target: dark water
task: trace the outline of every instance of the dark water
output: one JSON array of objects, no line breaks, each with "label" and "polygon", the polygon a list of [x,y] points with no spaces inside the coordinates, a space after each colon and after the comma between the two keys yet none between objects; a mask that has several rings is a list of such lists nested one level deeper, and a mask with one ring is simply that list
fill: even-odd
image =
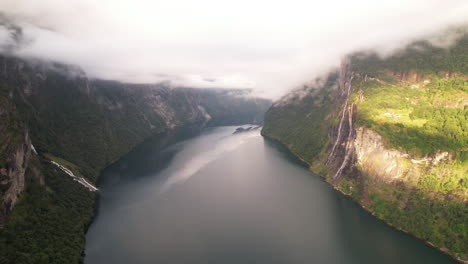
[{"label": "dark water", "polygon": [[270,263],[409,263],[453,263],[450,258],[409,236],[388,227],[364,211],[346,197],[336,192],[325,183],[272,144],[264,140],[257,131],[232,135],[235,127],[209,129],[197,137],[174,145],[161,151],[159,143],[148,142],[143,148],[132,153],[105,171],[100,184],[101,192],[98,209],[98,214],[87,235],[86,263],[166,263],[170,264],[187,263],[255,264]]}]

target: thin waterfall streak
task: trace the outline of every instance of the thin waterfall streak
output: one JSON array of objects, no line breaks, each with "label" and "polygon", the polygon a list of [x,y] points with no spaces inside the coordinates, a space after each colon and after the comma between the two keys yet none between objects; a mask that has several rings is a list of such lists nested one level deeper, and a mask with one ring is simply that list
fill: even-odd
[{"label": "thin waterfall streak", "polygon": [[335,179],[341,175],[342,171],[346,166],[348,164],[349,156],[350,158],[352,152],[351,150],[353,142],[352,140],[353,130],[353,122],[352,118],[353,112],[353,105],[351,105],[349,110],[348,111],[348,115],[349,129],[347,143],[345,149],[345,156],[341,165],[337,172],[335,174],[333,178],[334,179]]},{"label": "thin waterfall streak", "polygon": [[341,133],[342,126],[348,104],[351,88],[352,87],[351,83],[354,76],[352,74],[349,80],[350,81],[345,82],[345,87],[347,84],[347,91],[345,104],[343,108],[343,111],[341,119],[338,127],[338,131],[337,138],[335,142],[331,152],[328,158],[326,163],[328,163],[330,159],[334,153],[339,142],[340,141]]},{"label": "thin waterfall streak", "polygon": [[341,129],[344,117],[346,110],[347,104],[347,100],[346,102],[343,111],[341,119],[338,127],[338,131],[337,138],[335,142],[331,152],[328,159],[329,161],[331,156],[333,155],[337,145],[341,136]]},{"label": "thin waterfall streak", "polygon": [[56,162],[51,160],[49,160],[50,163],[56,166],[68,175],[75,181],[86,187],[89,191],[93,192],[98,191],[98,188],[97,188],[82,177],[76,176],[72,171]]}]

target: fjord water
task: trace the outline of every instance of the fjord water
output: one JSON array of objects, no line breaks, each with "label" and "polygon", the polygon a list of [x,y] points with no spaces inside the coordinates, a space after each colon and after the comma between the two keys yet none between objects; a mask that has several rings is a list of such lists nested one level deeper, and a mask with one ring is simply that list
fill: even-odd
[{"label": "fjord water", "polygon": [[319,264],[338,263],[409,263],[454,263],[450,258],[412,237],[392,229],[363,210],[348,198],[336,192],[325,182],[276,146],[262,138],[259,130],[234,134],[235,127],[209,128],[197,137],[166,147],[159,141],[146,143],[104,171],[99,184],[100,191],[96,218],[88,231],[85,264],[118,263],[166,263],[170,264],[187,263],[255,264],[270,263],[315,263]]}]

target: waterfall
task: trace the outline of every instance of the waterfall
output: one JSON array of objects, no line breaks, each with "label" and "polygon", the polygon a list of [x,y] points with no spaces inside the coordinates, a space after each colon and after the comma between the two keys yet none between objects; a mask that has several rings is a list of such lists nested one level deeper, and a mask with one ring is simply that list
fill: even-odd
[{"label": "waterfall", "polygon": [[353,112],[354,104],[353,104],[349,107],[348,114],[349,129],[345,151],[345,155],[342,164],[333,177],[333,179],[335,179],[341,175],[342,171],[346,166],[348,163],[350,157],[353,152],[353,134],[354,130],[353,123]]},{"label": "waterfall", "polygon": [[[329,160],[330,160],[334,153],[339,142],[340,142],[341,136],[342,126],[344,121],[345,115],[347,111],[348,106],[348,102],[351,90],[352,85],[351,84],[353,78],[352,74],[348,81],[347,80],[344,84],[347,91],[346,94],[346,99],[345,104],[343,108],[342,115],[339,124],[338,128],[338,132],[336,140],[334,144],[331,152],[327,160],[327,164]],[[343,77],[344,78],[347,76]]]},{"label": "waterfall", "polygon": [[94,192],[98,190],[98,188],[97,188],[90,183],[85,179],[81,177],[75,176],[73,172],[67,168],[58,163],[54,161],[48,161],[51,163],[56,166],[67,174],[71,177],[76,181],[87,188],[90,191]]},{"label": "waterfall", "polygon": [[[350,62],[349,58],[345,58],[342,62],[341,68],[340,79],[340,85],[342,88],[341,97],[344,98],[344,105],[342,111],[341,116],[337,130],[337,136],[326,162],[327,165],[333,158],[336,153],[338,147],[340,143],[346,143],[344,147],[344,156],[340,166],[332,178],[334,179],[338,178],[349,163],[351,158],[353,157],[354,149],[354,144],[353,140],[354,136],[354,122],[353,117],[354,109],[355,105],[349,103],[349,98],[351,94],[352,86],[352,81],[354,76],[350,69]],[[343,134],[343,130],[346,126],[345,123],[347,117],[348,123],[348,131],[347,136]]]},{"label": "waterfall", "polygon": [[38,153],[33,145],[31,143],[31,150],[32,150],[34,154],[38,155]]}]

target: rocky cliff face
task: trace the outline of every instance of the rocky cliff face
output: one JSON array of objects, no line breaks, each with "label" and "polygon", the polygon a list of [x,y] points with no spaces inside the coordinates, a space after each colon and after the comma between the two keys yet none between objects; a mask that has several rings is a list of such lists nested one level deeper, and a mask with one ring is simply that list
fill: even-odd
[{"label": "rocky cliff face", "polygon": [[173,88],[163,85],[140,85],[88,79],[82,71],[74,67],[40,62],[28,62],[14,58],[0,57],[0,82],[2,94],[2,116],[1,131],[3,135],[2,150],[3,160],[6,164],[1,168],[3,186],[9,186],[2,200],[11,209],[16,201],[18,195],[24,188],[24,175],[30,155],[32,141],[39,153],[48,153],[76,164],[86,176],[93,181],[98,171],[150,136],[171,129],[182,126],[191,126],[200,128],[206,125],[224,123],[229,124],[258,123],[269,104],[268,100],[246,97],[246,90],[212,90]]},{"label": "rocky cliff face", "polygon": [[46,152],[73,162],[94,178],[97,171],[116,159],[147,137],[181,125],[200,127],[207,125],[217,125],[224,121],[228,124],[251,123],[259,122],[265,110],[269,105],[269,101],[260,99],[246,98],[247,92],[240,90],[210,90],[173,88],[163,85],[139,85],[89,79],[78,69],[69,66],[22,61],[14,58],[0,57],[0,83],[6,96],[16,107],[19,116],[29,130],[32,143],[41,154]]},{"label": "rocky cliff face", "polygon": [[[2,100],[2,104],[0,107],[0,115],[2,122],[0,125],[0,133],[2,140],[0,144],[2,156],[1,157],[2,162],[0,164],[0,180],[2,203],[0,206],[1,210],[0,216],[4,216],[13,208],[17,201],[19,194],[24,190],[25,184],[25,173],[31,154],[30,139],[26,130],[18,124],[14,124],[15,122],[14,111],[10,112],[14,106],[10,105],[6,100]],[[0,225],[2,225],[4,221],[3,217],[0,217]]]},{"label": "rocky cliff face", "polygon": [[148,138],[182,127],[198,130],[206,126],[247,124],[260,124],[263,120],[263,114],[270,104],[268,100],[250,97],[247,90],[230,90],[173,88],[163,84],[155,85],[140,85],[88,79],[80,69],[70,66],[0,56],[0,248],[0,263],[51,263],[78,263],[82,257],[81,252],[84,246],[84,232],[92,217],[94,195],[55,166],[46,161],[52,160],[91,182],[95,181],[99,171]]},{"label": "rocky cliff face", "polygon": [[78,69],[69,66],[22,61],[14,58],[0,57],[0,84],[5,95],[4,100],[10,101],[15,106],[18,116],[29,130],[32,142],[40,153],[49,153],[73,162],[93,179],[98,171],[149,136],[180,126],[189,126],[202,127],[206,125],[228,124],[259,123],[264,112],[269,105],[269,101],[247,97],[247,91],[239,90],[213,90],[173,88],[163,85],[139,85],[89,79]]},{"label": "rocky cliff face", "polygon": [[[468,260],[468,249],[466,243],[468,235],[463,227],[468,220],[468,176],[467,165],[468,129],[464,102],[468,101],[466,60],[464,56],[468,50],[468,37],[466,34],[457,44],[448,49],[441,49],[421,41],[391,57],[382,60],[376,56],[358,53],[350,56],[343,62],[339,71],[324,78],[325,84],[309,90],[308,95],[295,96],[294,92],[268,110],[262,134],[285,145],[296,155],[310,165],[312,170],[322,176],[338,190],[350,196],[375,215],[391,225],[408,232],[460,260]],[[415,45],[424,48],[412,49]]]},{"label": "rocky cliff face", "polygon": [[360,171],[364,174],[382,181],[389,183],[396,181],[404,177],[408,173],[407,169],[414,169],[410,166],[407,166],[407,161],[408,155],[397,150],[386,147],[384,143],[385,139],[374,131],[360,126],[357,130],[357,135],[354,143],[356,159],[355,165],[359,167]]},{"label": "rocky cliff face", "polygon": [[28,163],[30,158],[31,150],[29,137],[27,133],[20,139],[24,142],[10,151],[13,151],[7,154],[8,157],[4,168],[0,169],[2,180],[1,184],[6,188],[3,197],[3,205],[5,210],[8,211],[12,210],[16,202],[19,195],[24,189],[24,184],[25,182],[24,177]]},{"label": "rocky cliff face", "polygon": [[[9,214],[17,202],[20,195],[25,190],[25,175],[31,159],[32,151],[32,147],[30,137],[27,129],[20,120],[14,104],[6,97],[0,95],[0,129],[0,219],[0,228],[5,222],[5,216]],[[35,166],[31,166],[30,170],[34,171],[34,179],[43,185],[44,180],[42,175]]]}]

